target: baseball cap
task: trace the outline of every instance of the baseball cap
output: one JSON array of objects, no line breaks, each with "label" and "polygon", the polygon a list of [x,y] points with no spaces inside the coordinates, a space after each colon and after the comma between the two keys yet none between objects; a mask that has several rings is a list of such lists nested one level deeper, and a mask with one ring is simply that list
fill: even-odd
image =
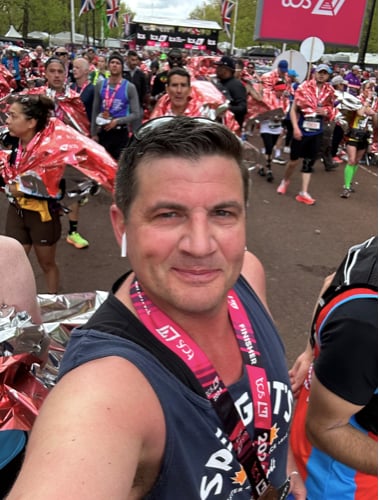
[{"label": "baseball cap", "polygon": [[334,77],[333,77],[330,82],[333,86],[341,84],[348,84],[348,83],[342,76],[338,75]]},{"label": "baseball cap", "polygon": [[327,73],[331,74],[332,71],[330,67],[326,64],[319,64],[315,69],[316,72],[326,71]]},{"label": "baseball cap", "polygon": [[167,55],[166,53],[162,53],[159,58],[161,60],[166,60],[168,56]]},{"label": "baseball cap", "polygon": [[288,62],[285,60],[280,60],[278,64],[278,68],[283,72],[288,72]]},{"label": "baseball cap", "polygon": [[297,77],[300,75],[293,69],[289,69],[288,72],[288,76],[293,77]]},{"label": "baseball cap", "polygon": [[220,66],[225,66],[234,71],[235,69],[235,62],[231,57],[227,56],[222,56],[220,60],[216,62],[215,61],[215,65]]}]

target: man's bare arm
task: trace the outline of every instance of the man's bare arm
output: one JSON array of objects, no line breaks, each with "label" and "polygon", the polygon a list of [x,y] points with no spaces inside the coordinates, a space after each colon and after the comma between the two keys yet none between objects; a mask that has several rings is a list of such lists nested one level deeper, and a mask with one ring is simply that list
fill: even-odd
[{"label": "man's bare arm", "polygon": [[307,435],[312,444],[322,451],[339,461],[356,470],[373,475],[377,475],[378,469],[378,443],[349,424],[349,419],[363,408],[346,401],[330,391],[320,383],[315,374],[313,374],[306,424]]}]

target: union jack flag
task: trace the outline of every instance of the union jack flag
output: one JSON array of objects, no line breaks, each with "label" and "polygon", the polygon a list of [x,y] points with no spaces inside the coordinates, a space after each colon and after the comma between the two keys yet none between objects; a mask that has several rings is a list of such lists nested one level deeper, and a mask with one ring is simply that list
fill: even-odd
[{"label": "union jack flag", "polygon": [[120,9],[119,6],[119,0],[106,0],[106,9],[107,23],[109,28],[113,28],[118,26],[118,14]]},{"label": "union jack flag", "polygon": [[230,28],[232,11],[235,5],[235,2],[228,0],[222,0],[221,3],[221,16],[224,29],[224,30],[230,39]]},{"label": "union jack flag", "polygon": [[95,9],[95,0],[81,0],[81,7],[78,15],[81,16],[82,14]]}]

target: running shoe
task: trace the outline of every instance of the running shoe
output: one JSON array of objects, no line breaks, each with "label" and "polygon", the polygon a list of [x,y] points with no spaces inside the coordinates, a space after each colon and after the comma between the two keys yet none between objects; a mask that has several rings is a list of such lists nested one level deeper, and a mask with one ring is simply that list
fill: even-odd
[{"label": "running shoe", "polygon": [[74,232],[72,233],[67,235],[66,240],[66,242],[72,245],[76,248],[81,249],[85,248],[89,246],[89,242],[82,237],[78,232]]},{"label": "running shoe", "polygon": [[308,193],[299,193],[296,197],[296,201],[308,205],[314,205],[316,202],[316,200],[311,197]]},{"label": "running shoe", "polygon": [[340,195],[341,198],[345,198],[346,199],[350,197],[351,191],[348,189],[344,188],[342,193]]},{"label": "running shoe", "polygon": [[267,182],[272,182],[274,180],[274,176],[273,175],[272,170],[269,169],[267,172],[266,177]]},{"label": "running shoe", "polygon": [[277,189],[277,193],[282,195],[286,194],[287,189],[290,183],[290,181],[288,180],[282,180],[280,184]]},{"label": "running shoe", "polygon": [[264,167],[260,167],[258,171],[258,174],[263,177],[266,176],[265,168]]},{"label": "running shoe", "polygon": [[336,156],[332,158],[333,163],[339,164],[343,163],[343,160],[338,156]]},{"label": "running shoe", "polygon": [[272,159],[272,163],[279,164],[283,165],[287,163],[287,160],[284,159],[280,157],[277,157]]}]

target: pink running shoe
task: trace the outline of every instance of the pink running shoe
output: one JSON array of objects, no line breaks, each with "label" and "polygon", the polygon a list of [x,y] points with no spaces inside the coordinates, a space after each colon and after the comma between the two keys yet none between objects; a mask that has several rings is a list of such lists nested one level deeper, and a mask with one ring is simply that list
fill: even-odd
[{"label": "pink running shoe", "polygon": [[282,195],[286,194],[287,189],[290,183],[290,182],[288,179],[287,181],[283,179],[277,189],[277,193]]},{"label": "pink running shoe", "polygon": [[303,203],[307,205],[314,205],[316,202],[316,200],[311,197],[308,193],[299,193],[296,197],[296,199],[298,202]]}]

